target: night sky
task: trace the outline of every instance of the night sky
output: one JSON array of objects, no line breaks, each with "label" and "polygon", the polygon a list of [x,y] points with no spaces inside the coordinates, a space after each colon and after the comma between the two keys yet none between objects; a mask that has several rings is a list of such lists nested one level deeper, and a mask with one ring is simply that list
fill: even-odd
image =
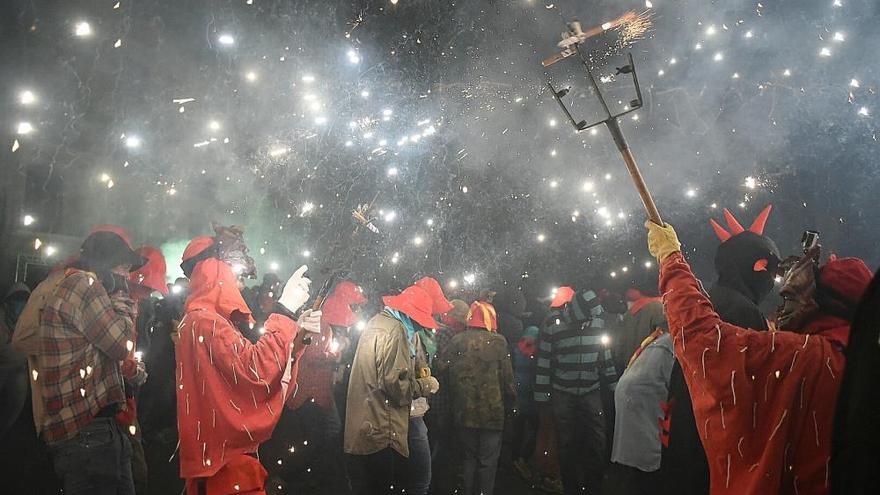
[{"label": "night sky", "polygon": [[[137,243],[161,245],[173,268],[189,237],[210,233],[210,222],[242,225],[261,272],[274,269],[284,276],[308,262],[316,279],[329,269],[342,269],[374,295],[400,289],[422,275],[435,276],[454,291],[522,284],[532,296],[545,297],[560,284],[621,289],[631,284],[653,288],[657,274],[645,247],[644,212],[607,130],[576,134],[546,90],[546,82],[573,89],[567,98],[578,118],[597,119],[597,100],[587,91],[584,68],[574,56],[545,70],[539,61],[555,52],[566,22],[578,18],[586,30],[631,11],[651,17],[653,25],[642,39],[626,44],[618,31],[605,32],[582,45],[609,100],[622,106],[635,97],[628,77],[609,77],[632,51],[646,106],[620,121],[665,220],[675,225],[699,276],[710,282],[716,239],[707,221],[728,207],[746,224],[768,203],[775,204],[767,229],[785,255],[796,253],[802,229],[821,230],[825,253],[861,256],[875,269],[879,262],[876,196],[880,183],[877,134],[880,4],[872,0],[656,1],[422,0],[377,1],[189,0],[5,0],[0,10],[3,170],[26,177],[23,203],[15,212],[16,228],[35,238],[46,232],[82,237],[94,223],[118,223],[130,229]],[[350,212],[363,204],[379,233],[358,225]],[[44,242],[37,250],[50,261],[64,256]]]}]

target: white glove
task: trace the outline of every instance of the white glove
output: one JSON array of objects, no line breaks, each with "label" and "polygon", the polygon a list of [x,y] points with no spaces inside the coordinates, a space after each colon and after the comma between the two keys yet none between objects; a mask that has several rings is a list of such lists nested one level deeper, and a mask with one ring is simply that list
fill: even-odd
[{"label": "white glove", "polygon": [[310,309],[303,312],[297,321],[298,326],[307,332],[321,334],[321,326],[320,324],[322,312],[320,310],[314,311]]},{"label": "white glove", "polygon": [[278,301],[282,305],[291,313],[295,313],[309,298],[309,287],[311,280],[303,275],[308,269],[307,265],[303,265],[296,270],[287,282]]}]

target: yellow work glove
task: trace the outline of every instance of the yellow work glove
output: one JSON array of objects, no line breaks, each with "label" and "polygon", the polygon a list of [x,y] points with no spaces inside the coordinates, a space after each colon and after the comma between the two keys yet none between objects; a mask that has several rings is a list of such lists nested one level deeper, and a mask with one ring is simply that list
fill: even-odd
[{"label": "yellow work glove", "polygon": [[646,221],[645,225],[648,230],[648,247],[650,254],[656,258],[661,263],[670,255],[681,250],[681,244],[673,227],[668,224],[661,226],[651,221]]}]

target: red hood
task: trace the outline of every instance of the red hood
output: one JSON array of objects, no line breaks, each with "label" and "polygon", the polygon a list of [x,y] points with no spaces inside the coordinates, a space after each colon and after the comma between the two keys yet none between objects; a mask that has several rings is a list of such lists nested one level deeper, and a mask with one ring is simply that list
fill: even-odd
[{"label": "red hood", "polygon": [[227,320],[231,320],[232,314],[236,311],[252,322],[251,311],[244,300],[237,286],[238,282],[235,275],[227,264],[215,258],[208,258],[198,263],[194,269],[190,281],[190,287],[191,293],[186,302],[186,313],[195,310],[206,310],[215,312]]},{"label": "red hood", "polygon": [[352,305],[365,304],[367,301],[360,288],[352,282],[348,281],[343,281],[338,284],[332,293],[326,300],[322,308],[322,320],[331,325],[348,327],[356,323],[358,317],[351,308]]},{"label": "red hood", "polygon": [[819,316],[805,325],[805,326],[799,333],[814,335],[820,335],[844,347],[848,345],[850,330],[850,323],[843,319],[835,316],[820,314]]}]

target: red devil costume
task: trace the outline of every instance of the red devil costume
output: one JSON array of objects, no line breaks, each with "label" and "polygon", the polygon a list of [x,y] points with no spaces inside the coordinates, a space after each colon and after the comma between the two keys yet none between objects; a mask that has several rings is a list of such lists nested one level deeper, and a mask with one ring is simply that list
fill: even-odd
[{"label": "red devil costume", "polygon": [[[773,241],[763,234],[772,206],[768,204],[748,229],[743,228],[731,212],[725,208],[723,212],[728,228],[723,227],[712,218],[709,222],[722,243],[716,251],[715,264],[718,280],[709,292],[709,299],[722,321],[738,326],[758,330],[767,330],[767,322],[758,306],[772,289],[779,260],[778,250]],[[671,374],[669,388],[669,402],[663,407],[667,414],[662,423],[663,452],[661,469],[666,483],[666,494],[705,495],[709,490],[709,468],[694,415],[691,398],[680,363],[676,361]]]},{"label": "red devil costume", "polygon": [[[215,251],[224,238],[218,230],[218,238],[200,237],[194,239],[184,253],[184,268],[189,262],[191,294],[186,303],[186,313],[178,328],[176,351],[177,411],[180,446],[181,477],[187,480],[187,494],[225,495],[234,493],[263,494],[266,472],[255,456],[259,445],[270,437],[288,397],[294,390],[301,346],[292,357],[291,352],[298,329],[294,320],[279,314],[272,314],[265,324],[265,333],[255,345],[247,341],[235,327],[233,321],[250,320],[250,312],[237,287],[237,277],[232,268],[248,265],[221,261]],[[244,249],[238,258],[252,262]]]},{"label": "red devil costume", "polygon": [[[853,258],[832,259],[820,269],[811,259],[794,267],[815,275],[812,295],[804,298],[816,303],[799,320],[792,319],[793,311],[780,313],[780,321],[797,321],[798,332],[761,332],[729,324],[721,320],[678,249],[674,229],[651,224],[648,247],[661,259],[660,289],[663,294],[675,349],[691,394],[697,426],[708,458],[712,494],[762,495],[769,494],[823,495],[829,493],[831,440],[835,402],[845,366],[843,350],[849,337],[848,308],[854,308],[868,284],[872,273],[861,260]],[[789,273],[782,293],[794,278]],[[786,294],[786,309],[795,298]]]},{"label": "red devil costume", "polygon": [[322,333],[322,342],[316,343],[307,347],[301,361],[302,369],[298,382],[299,387],[296,395],[290,399],[287,405],[292,409],[297,409],[311,399],[319,407],[326,410],[331,407],[333,379],[337,350],[331,348],[333,337],[332,326],[349,327],[357,322],[357,316],[351,308],[352,305],[364,304],[366,300],[360,287],[349,281],[342,281],[335,287],[333,292],[323,304],[321,321]]}]

